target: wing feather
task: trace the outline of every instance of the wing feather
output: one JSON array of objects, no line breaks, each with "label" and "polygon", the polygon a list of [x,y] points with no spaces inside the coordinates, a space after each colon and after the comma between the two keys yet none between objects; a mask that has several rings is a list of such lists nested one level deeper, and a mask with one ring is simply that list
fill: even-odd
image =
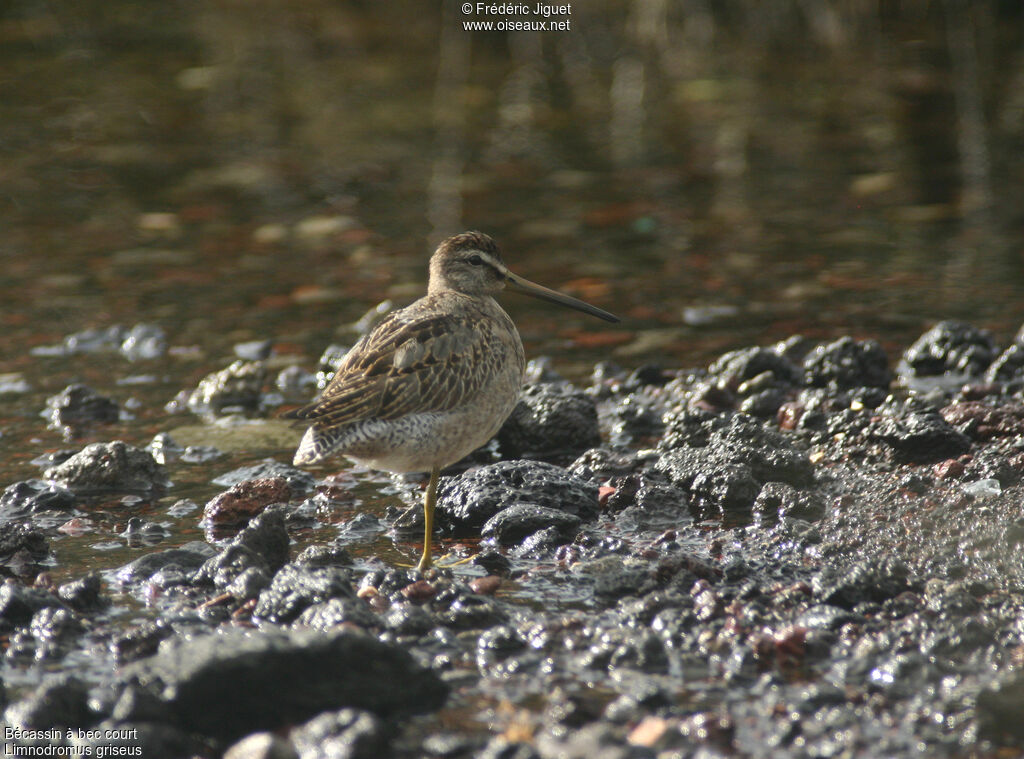
[{"label": "wing feather", "polygon": [[504,344],[494,339],[496,324],[490,319],[468,319],[463,315],[430,311],[410,320],[409,308],[393,314],[357,343],[345,356],[334,377],[318,399],[310,404],[290,412],[285,416],[314,422],[319,427],[332,427],[369,419],[392,420],[414,412],[430,410],[445,411],[456,407],[479,392],[490,379],[490,368],[495,366],[495,347],[500,352]]}]

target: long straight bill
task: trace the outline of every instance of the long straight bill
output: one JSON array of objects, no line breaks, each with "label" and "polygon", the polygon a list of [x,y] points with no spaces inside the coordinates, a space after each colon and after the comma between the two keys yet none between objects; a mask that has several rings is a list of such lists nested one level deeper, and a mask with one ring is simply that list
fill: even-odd
[{"label": "long straight bill", "polygon": [[524,294],[540,299],[545,300],[577,310],[610,322],[619,322],[620,320],[617,316],[585,302],[527,280],[506,270],[505,274],[507,283]]}]

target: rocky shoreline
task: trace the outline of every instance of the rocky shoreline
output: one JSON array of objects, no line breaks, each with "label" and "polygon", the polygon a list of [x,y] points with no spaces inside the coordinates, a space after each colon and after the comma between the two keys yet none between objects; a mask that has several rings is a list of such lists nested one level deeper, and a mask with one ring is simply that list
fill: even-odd
[{"label": "rocky shoreline", "polygon": [[[8,745],[49,745],[57,738],[83,755],[278,757],[477,757],[507,759],[759,756],[1010,756],[1024,749],[1024,508],[1024,338],[1001,351],[984,330],[944,321],[918,339],[893,366],[879,344],[847,337],[821,345],[803,338],[727,353],[706,369],[678,371],[648,366],[629,371],[601,363],[585,388],[567,383],[544,362],[532,362],[522,400],[494,441],[441,479],[438,529],[468,557],[466,564],[429,573],[354,560],[357,547],[386,531],[412,543],[420,531],[419,482],[394,480],[405,507],[348,519],[334,541],[294,551],[290,535],[304,521],[337,507],[337,486],[275,460],[232,472],[218,471],[216,449],[175,445],[172,430],[143,448],[116,439],[48,458],[38,478],[9,484],[0,497],[0,616],[8,668],[44,661],[52,672],[38,687],[7,687]],[[101,493],[156,499],[173,492],[174,469],[182,460],[205,461],[223,490],[203,506],[170,502],[206,531],[207,538],[149,552],[125,565],[55,585],[46,570],[51,541]],[[240,408],[258,419],[324,381],[339,351],[327,352],[316,374],[289,367],[272,378],[264,365],[270,344],[248,344],[237,362],[178,395],[168,410],[216,416]],[[47,418],[74,440],[78,426],[118,420],[118,404],[79,384],[50,399]],[[139,327],[73,337],[50,349],[66,355],[90,345],[153,358],[168,348],[158,328]],[[115,589],[148,605],[150,620],[125,626],[111,611]],[[160,526],[137,517],[126,529],[142,540]],[[110,661],[105,676],[82,675],[81,661]]]}]

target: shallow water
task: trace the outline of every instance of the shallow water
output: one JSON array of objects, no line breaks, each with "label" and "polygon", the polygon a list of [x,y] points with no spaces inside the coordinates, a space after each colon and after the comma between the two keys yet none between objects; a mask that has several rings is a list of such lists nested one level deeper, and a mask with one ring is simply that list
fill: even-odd
[{"label": "shallow water", "polygon": [[[846,334],[880,340],[892,357],[935,320],[958,317],[988,328],[1005,344],[1024,320],[1019,193],[1022,169],[1021,34],[1020,11],[986,5],[953,20],[931,6],[893,11],[784,4],[733,14],[642,0],[574,5],[573,32],[543,35],[464,32],[455,4],[296,2],[145,4],[115,0],[61,4],[16,0],[0,12],[0,142],[5,147],[0,186],[0,372],[28,385],[0,395],[0,485],[39,475],[32,460],[43,452],[119,438],[144,446],[157,432],[181,430],[181,443],[203,442],[202,421],[164,410],[176,393],[231,362],[233,344],[271,339],[277,368],[296,362],[311,370],[325,345],[356,339],[349,326],[385,297],[406,304],[423,291],[428,250],[444,234],[475,227],[497,236],[514,271],[614,311],[624,318],[616,327],[514,296],[505,299],[532,356],[549,355],[559,373],[583,381],[596,360],[700,367],[726,350],[802,334],[819,339]],[[57,580],[118,566],[152,549],[118,537],[130,515],[165,524],[172,533],[160,548],[200,538],[199,512],[175,519],[166,510],[182,497],[201,505],[220,490],[211,478],[267,456],[288,460],[295,434],[271,423],[211,463],[171,465],[171,493],[153,503],[112,500],[89,508],[90,531],[53,537]],[[85,329],[146,322],[165,329],[172,352],[132,363],[115,353],[45,356],[29,352]],[[126,417],[67,442],[39,416],[47,398],[77,380],[118,401]],[[382,476],[360,471],[352,503],[298,536],[301,542],[327,538],[359,508],[381,513],[393,499]],[[416,547],[381,536],[367,551],[387,562],[410,559]],[[544,601],[551,590],[542,578],[515,591],[527,602]],[[126,618],[141,607],[125,599]]]}]

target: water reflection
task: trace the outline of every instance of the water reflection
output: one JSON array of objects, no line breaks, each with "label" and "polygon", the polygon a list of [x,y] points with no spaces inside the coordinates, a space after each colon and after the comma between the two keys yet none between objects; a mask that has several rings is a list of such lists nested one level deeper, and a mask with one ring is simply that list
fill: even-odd
[{"label": "water reflection", "polygon": [[[50,4],[19,0],[0,15],[3,67],[0,137],[9,150],[0,215],[0,243],[11,307],[3,317],[9,356],[82,327],[150,320],[209,349],[224,350],[226,332],[294,341],[313,352],[342,324],[385,296],[411,299],[424,279],[424,260],[435,239],[462,228],[481,227],[501,238],[518,269],[571,290],[610,279],[607,302],[630,317],[637,340],[614,347],[624,359],[702,362],[725,346],[772,340],[797,330],[827,336],[851,331],[904,345],[931,319],[961,316],[1010,336],[1023,316],[1015,241],[1021,222],[1015,200],[1021,169],[1021,9],[997,4],[716,3],[639,0],[575,5],[571,33],[467,32],[457,3],[251,2],[168,8],[123,2]],[[545,310],[516,305],[528,342],[547,353],[566,349]],[[682,314],[688,308],[737,309],[744,318],[687,330]],[[310,308],[309,287],[317,287],[327,305]]]}]

